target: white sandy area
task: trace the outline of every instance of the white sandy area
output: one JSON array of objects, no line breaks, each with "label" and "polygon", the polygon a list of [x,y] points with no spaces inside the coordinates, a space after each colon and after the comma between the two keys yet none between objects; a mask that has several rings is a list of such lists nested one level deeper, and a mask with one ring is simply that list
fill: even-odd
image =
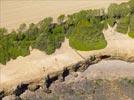
[{"label": "white sandy area", "polygon": [[0,27],[5,27],[9,29],[9,31],[10,31],[15,28],[15,29],[19,27],[20,24],[25,23],[29,24],[30,23],[36,23],[46,17],[48,17],[50,16],[54,18],[54,21],[56,21],[56,18],[61,14],[71,14],[77,11],[84,10],[82,9],[97,8],[106,8],[108,7],[110,3],[120,3],[124,1],[129,1],[127,0],[0,0]]}]

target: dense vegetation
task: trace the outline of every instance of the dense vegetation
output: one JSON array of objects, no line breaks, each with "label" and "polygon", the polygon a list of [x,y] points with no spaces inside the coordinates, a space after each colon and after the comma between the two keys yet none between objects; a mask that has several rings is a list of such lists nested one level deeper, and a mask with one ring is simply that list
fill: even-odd
[{"label": "dense vegetation", "polygon": [[90,18],[90,20],[82,18],[78,23],[76,23],[73,29],[69,34],[69,40],[70,46],[74,48],[74,49],[87,51],[91,50],[95,50],[104,48],[105,47],[107,43],[106,42],[103,34],[102,32],[103,28],[104,30],[103,23],[100,22],[102,21],[96,18]]},{"label": "dense vegetation", "polygon": [[117,25],[117,29],[116,29],[118,32],[126,34],[128,31],[129,26],[128,28],[129,24],[129,17],[127,16],[125,17],[124,17],[120,19],[119,20],[119,21]]},{"label": "dense vegetation", "polygon": [[3,64],[7,64],[5,63],[11,59],[15,59],[19,56],[25,56],[29,54],[30,54],[30,52],[29,47],[36,48],[42,51],[44,51],[48,54],[50,54],[54,52],[56,48],[59,48],[64,40],[64,27],[61,25],[56,24],[52,24],[52,18],[48,17],[50,18],[46,18],[38,23],[39,24],[35,24],[31,23],[28,28],[26,25],[27,24],[21,24],[20,27],[15,31],[10,32],[12,33],[7,34],[7,30],[5,28],[1,28],[0,31],[0,62]]},{"label": "dense vegetation", "polygon": [[128,35],[133,38],[134,38],[134,15],[130,17],[130,23],[129,30],[130,28]]},{"label": "dense vegetation", "polygon": [[134,13],[134,0],[130,0],[129,2],[118,4],[111,4],[109,8],[108,9],[108,17],[111,19],[109,23],[111,25],[109,26],[114,26],[115,23],[117,23],[117,26],[116,31],[122,33],[127,34],[127,32],[129,36],[133,38],[134,38],[134,17],[133,19]]},{"label": "dense vegetation", "polygon": [[109,8],[107,14],[104,9],[86,10],[85,10],[66,16],[62,14],[57,19],[57,23],[53,23],[53,19],[50,17],[46,18],[42,20],[38,23],[36,24],[32,23],[28,26],[25,25],[27,24],[21,24],[19,28],[9,33],[6,28],[0,28],[0,63],[4,64],[11,59],[15,59],[19,56],[25,56],[29,54],[30,54],[29,46],[30,47],[35,48],[45,52],[48,54],[50,54],[54,53],[56,49],[60,47],[65,38],[65,37],[69,39],[69,43],[71,47],[75,49],[84,51],[101,49],[105,47],[106,47],[107,43],[103,34],[103,29],[107,29],[108,27],[108,23],[112,28],[117,22],[117,31],[125,34],[127,32],[130,37],[134,38],[134,0],[130,0],[128,3],[116,4],[111,4]]},{"label": "dense vegetation", "polygon": [[[116,11],[121,13],[123,14],[119,14],[121,15],[117,17],[120,19],[117,20],[116,18],[117,26],[116,30],[121,33],[127,34],[131,37],[134,38],[134,0],[131,0],[127,3],[123,3],[119,5],[117,5],[114,9],[118,10]],[[119,6],[119,10],[118,8]]]}]

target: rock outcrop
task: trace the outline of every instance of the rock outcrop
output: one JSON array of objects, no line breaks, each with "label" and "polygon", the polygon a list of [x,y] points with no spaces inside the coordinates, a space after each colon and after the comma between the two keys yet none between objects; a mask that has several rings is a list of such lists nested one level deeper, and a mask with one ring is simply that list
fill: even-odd
[{"label": "rock outcrop", "polygon": [[115,57],[112,57],[108,55],[103,55],[99,56],[95,56],[91,57],[90,58],[83,61],[81,61],[76,64],[65,67],[63,70],[53,73],[50,74],[46,76],[40,81],[36,83],[23,83],[19,85],[12,89],[10,90],[12,91],[8,92],[1,90],[0,92],[0,96],[2,99],[3,100],[35,100],[130,100],[128,99],[133,100],[134,98],[133,94],[134,92],[134,78],[131,79],[127,78],[113,80],[99,79],[89,79],[91,78],[87,76],[89,75],[84,76],[80,77],[78,76],[82,73],[84,75],[84,73],[88,73],[86,69],[91,65],[97,63],[103,59],[115,59]]}]

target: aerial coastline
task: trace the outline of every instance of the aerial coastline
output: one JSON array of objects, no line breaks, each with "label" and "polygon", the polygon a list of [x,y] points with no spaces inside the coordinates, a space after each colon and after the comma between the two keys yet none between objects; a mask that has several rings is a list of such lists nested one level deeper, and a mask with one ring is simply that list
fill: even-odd
[{"label": "aerial coastline", "polygon": [[[14,91],[19,91],[19,87],[15,88],[17,86],[26,85],[26,90],[30,89],[27,86],[31,86],[31,84],[39,85],[39,92],[42,88],[42,80],[46,84],[45,82],[50,81],[50,88],[55,89],[52,85],[58,84],[54,81],[65,81],[66,84],[76,82],[73,78],[79,81],[80,80],[84,78],[88,80],[99,80],[97,79],[106,80],[113,82],[116,80],[118,85],[118,80],[122,79],[133,84],[134,73],[134,6],[134,0],[110,0],[108,1],[102,0],[99,5],[97,1],[67,1],[72,4],[60,5],[65,1],[45,1],[43,5],[43,1],[33,2],[33,5],[29,4],[33,1],[21,1],[16,2],[6,1],[2,0],[2,11],[0,27],[0,93],[0,99],[9,95],[14,95]],[[25,10],[16,18],[14,12],[21,10]],[[60,77],[67,71],[68,73],[65,80]],[[21,97],[24,93],[25,98],[25,91],[15,96]],[[29,13],[29,9],[37,9],[37,11]],[[18,10],[12,5],[19,4],[15,7],[20,6]],[[42,15],[35,17],[35,14],[42,14]],[[23,16],[24,12],[30,15]],[[23,2],[24,7],[18,2]],[[10,9],[4,8],[8,5]],[[50,92],[48,86],[47,88],[47,92]],[[76,6],[72,7],[73,5],[76,2]],[[47,5],[46,9],[42,6]],[[39,5],[41,7],[38,11]],[[76,67],[77,71],[73,69]],[[47,6],[51,4],[51,7]],[[11,20],[15,18],[17,20]],[[53,82],[53,80],[56,76],[56,78]],[[68,6],[70,8],[67,10]],[[18,28],[18,23],[20,25]],[[56,10],[54,13],[54,9]],[[70,79],[67,77],[71,77]]]}]

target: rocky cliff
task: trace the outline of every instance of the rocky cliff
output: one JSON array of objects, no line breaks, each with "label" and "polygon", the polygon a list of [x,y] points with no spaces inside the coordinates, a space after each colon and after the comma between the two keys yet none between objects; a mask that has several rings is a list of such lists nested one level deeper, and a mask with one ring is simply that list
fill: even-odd
[{"label": "rocky cliff", "polygon": [[111,59],[115,58],[107,55],[102,55],[104,56],[93,56],[88,59],[84,61],[79,62],[76,64],[68,66],[61,71],[54,73],[52,73],[46,76],[41,80],[37,82],[31,83],[23,83],[17,86],[12,88],[12,89],[7,91],[1,90],[0,93],[0,98],[3,100],[133,100],[134,98],[134,94],[133,96],[134,90],[134,77],[125,77],[113,79],[109,79],[99,78],[91,79],[89,70],[87,69],[91,66],[90,65],[97,63],[103,59]]}]

